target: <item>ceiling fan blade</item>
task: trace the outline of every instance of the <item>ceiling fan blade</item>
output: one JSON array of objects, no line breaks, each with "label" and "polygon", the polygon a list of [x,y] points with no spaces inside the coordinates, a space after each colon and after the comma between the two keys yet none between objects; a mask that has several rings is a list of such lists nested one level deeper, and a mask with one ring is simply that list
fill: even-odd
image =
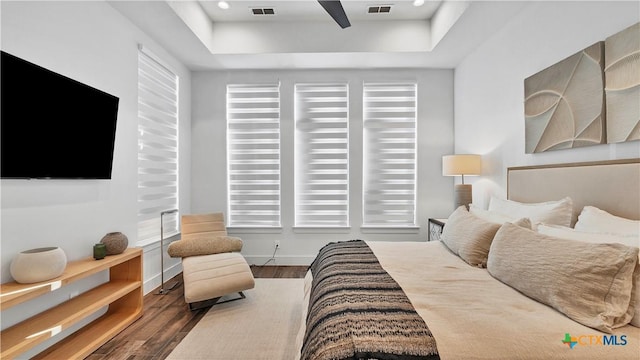
[{"label": "ceiling fan blade", "polygon": [[351,25],[341,4],[340,0],[317,0],[320,4],[327,12],[338,24],[342,28],[350,27]]}]

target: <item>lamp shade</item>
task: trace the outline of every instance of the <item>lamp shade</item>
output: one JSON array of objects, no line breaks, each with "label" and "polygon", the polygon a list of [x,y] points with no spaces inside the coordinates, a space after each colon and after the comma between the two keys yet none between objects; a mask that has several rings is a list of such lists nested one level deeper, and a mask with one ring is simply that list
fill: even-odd
[{"label": "lamp shade", "polygon": [[481,175],[481,155],[465,154],[461,154],[459,155],[445,155],[442,159],[442,172],[443,176],[470,175]]}]

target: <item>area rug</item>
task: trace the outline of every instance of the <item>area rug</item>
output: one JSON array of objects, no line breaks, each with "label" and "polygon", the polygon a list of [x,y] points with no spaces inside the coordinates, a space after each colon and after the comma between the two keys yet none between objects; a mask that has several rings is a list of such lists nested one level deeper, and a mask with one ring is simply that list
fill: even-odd
[{"label": "area rug", "polygon": [[254,360],[294,359],[296,354],[295,344],[297,332],[300,325],[303,293],[303,279],[256,279],[255,288],[244,292],[246,299],[215,305],[206,314],[169,355],[166,359],[179,360],[196,360],[200,359],[215,360],[230,360],[239,359]]}]

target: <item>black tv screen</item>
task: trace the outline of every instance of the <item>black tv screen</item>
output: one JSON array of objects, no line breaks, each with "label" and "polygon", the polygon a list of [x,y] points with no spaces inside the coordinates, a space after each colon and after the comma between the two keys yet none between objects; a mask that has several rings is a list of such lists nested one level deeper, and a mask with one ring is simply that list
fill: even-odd
[{"label": "black tv screen", "polygon": [[97,89],[34,64],[2,51],[0,61],[0,112],[0,177],[7,179],[37,178],[42,179],[110,179],[112,174],[112,165],[119,98]]}]

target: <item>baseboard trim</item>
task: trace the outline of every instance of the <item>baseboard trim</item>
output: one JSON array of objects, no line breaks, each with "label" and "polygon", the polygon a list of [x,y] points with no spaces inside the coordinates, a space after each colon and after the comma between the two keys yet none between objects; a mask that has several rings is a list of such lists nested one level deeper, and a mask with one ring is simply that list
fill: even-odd
[{"label": "baseboard trim", "polygon": [[260,266],[265,264],[268,265],[280,265],[287,266],[285,265],[300,266],[306,266],[310,265],[315,258],[315,256],[299,255],[281,255],[283,256],[276,255],[275,260],[267,262],[272,257],[268,255],[245,255],[243,254],[248,263],[253,266],[253,265]]},{"label": "baseboard trim", "polygon": [[[159,273],[155,275],[144,281],[143,288],[143,292],[145,295],[152,291],[160,286],[161,282],[161,277]],[[182,267],[181,263],[178,263],[165,269],[164,274],[165,285],[169,280],[182,272]]]}]

